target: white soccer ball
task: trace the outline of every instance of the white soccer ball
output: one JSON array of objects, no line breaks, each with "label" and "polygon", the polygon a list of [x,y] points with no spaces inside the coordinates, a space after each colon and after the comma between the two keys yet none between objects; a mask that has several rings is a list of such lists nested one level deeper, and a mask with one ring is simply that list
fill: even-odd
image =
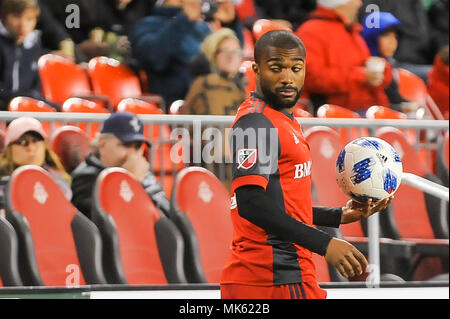
[{"label": "white soccer ball", "polygon": [[376,201],[386,198],[394,194],[400,186],[403,170],[402,162],[400,156],[391,145],[382,139],[371,137],[363,137],[354,140],[346,145],[338,157],[336,163],[336,180],[341,190],[356,201],[365,202],[369,199]]}]

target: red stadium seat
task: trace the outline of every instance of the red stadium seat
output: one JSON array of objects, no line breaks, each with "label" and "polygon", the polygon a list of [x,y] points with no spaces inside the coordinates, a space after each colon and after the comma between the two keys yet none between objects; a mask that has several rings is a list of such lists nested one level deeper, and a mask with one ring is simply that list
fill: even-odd
[{"label": "red stadium seat", "polygon": [[108,99],[104,96],[95,96],[93,95],[89,79],[87,72],[79,66],[69,60],[57,55],[51,54],[45,54],[39,58],[38,64],[39,72],[41,78],[43,95],[47,100],[55,103],[61,105],[68,99],[72,97],[79,97],[96,100],[100,104],[104,106],[108,105]]},{"label": "red stadium seat", "polygon": [[399,92],[401,96],[405,99],[409,101],[418,103],[422,105],[425,103],[428,95],[428,91],[426,83],[418,76],[411,72],[405,69],[398,68],[394,71],[398,78]]},{"label": "red stadium seat", "polygon": [[[444,211],[441,207],[441,200],[411,186],[407,185],[402,185],[395,194],[395,199],[388,209],[388,214],[384,214],[380,215],[380,221],[382,225],[383,231],[388,237],[413,242],[415,245],[415,253],[421,257],[426,256],[437,256],[442,258],[446,262],[448,267],[449,236],[448,231],[447,217],[448,211]],[[404,172],[411,173],[421,177],[429,179],[436,182],[441,182],[438,178],[430,173],[429,169],[420,161],[417,151],[408,142],[400,130],[393,128],[383,128],[378,132],[377,137],[381,138],[392,145],[402,158],[403,168]]]},{"label": "red stadium seat", "polygon": [[[66,100],[62,106],[62,112],[81,113],[110,113],[110,111],[105,108],[97,103],[93,101],[87,99],[77,98],[70,98]],[[95,137],[101,128],[101,124],[97,123],[69,123],[72,125],[76,125],[91,138]]]},{"label": "red stadium seat", "polygon": [[10,223],[5,218],[1,212],[0,214],[0,284],[0,288],[3,286],[21,286],[23,285],[22,281],[20,277],[18,259],[18,241],[16,233]]},{"label": "red stadium seat", "polygon": [[51,148],[58,156],[65,169],[69,174],[84,160],[86,156],[91,150],[89,137],[78,127],[70,125],[66,125],[57,129],[52,136],[50,143]]},{"label": "red stadium seat", "polygon": [[[352,118],[356,119],[361,118],[358,113],[352,111],[344,107],[336,105],[328,104],[324,104],[318,108],[317,113],[317,118],[345,118],[349,119]],[[368,132],[367,129],[351,128],[349,129],[345,128],[339,128],[338,131],[341,137],[341,140],[346,144],[351,141],[362,136],[368,136]]]},{"label": "red stadium seat", "polygon": [[399,119],[403,120],[408,119],[407,115],[401,112],[396,111],[386,107],[380,106],[371,106],[366,112],[366,118],[371,119]]},{"label": "red stadium seat", "polygon": [[[315,205],[333,207],[343,207],[350,199],[339,187],[336,181],[335,172],[336,161],[340,153],[344,146],[338,134],[333,130],[326,127],[317,127],[306,130],[305,137],[310,146],[313,164],[311,174],[316,196]],[[361,223],[353,223],[340,226],[345,237],[365,237]]]},{"label": "red stadium seat", "polygon": [[[15,112],[56,112],[56,110],[45,102],[33,98],[27,97],[14,97],[10,102],[8,106],[8,111]],[[52,131],[61,126],[61,123],[55,122],[50,123],[46,122],[42,122],[43,128],[47,135],[50,135]]]},{"label": "red stadium seat", "polygon": [[242,63],[239,70],[245,77],[247,82],[245,87],[246,95],[250,97],[250,93],[256,90],[256,77],[253,71],[252,66],[254,62],[250,60],[246,60],[242,62]]},{"label": "red stadium seat", "polygon": [[104,245],[104,253],[103,257],[106,277],[109,283],[120,284],[146,285],[153,284],[182,283],[186,282],[183,266],[183,241],[181,235],[175,225],[157,209],[148,195],[138,181],[134,179],[129,172],[121,168],[107,168],[98,176],[94,193],[94,202],[93,219],[101,231]]},{"label": "red stadium seat", "polygon": [[231,243],[233,229],[230,216],[230,195],[218,178],[209,171],[200,167],[191,167],[182,169],[176,177],[171,198],[171,216],[183,235],[186,247],[185,269],[189,283],[219,283],[221,272],[227,260]]},{"label": "red stadium seat", "polygon": [[113,108],[116,109],[122,99],[132,97],[158,103],[161,109],[165,108],[163,100],[160,96],[153,95],[144,97],[139,77],[129,68],[115,59],[104,57],[95,57],[90,60],[88,66],[88,73],[95,93],[108,96]]},{"label": "red stadium seat", "polygon": [[293,32],[292,31],[292,30],[275,22],[271,20],[265,19],[259,19],[253,24],[253,28],[252,31],[255,42],[262,36],[266,33],[271,31],[278,30],[284,30]]},{"label": "red stadium seat", "polygon": [[19,168],[14,171],[7,187],[6,218],[14,228],[21,243],[19,249],[20,271],[24,285],[69,286],[77,286],[87,284],[102,284],[106,283],[102,270],[101,257],[101,239],[98,230],[93,223],[73,206],[47,171],[37,166],[26,165]]}]

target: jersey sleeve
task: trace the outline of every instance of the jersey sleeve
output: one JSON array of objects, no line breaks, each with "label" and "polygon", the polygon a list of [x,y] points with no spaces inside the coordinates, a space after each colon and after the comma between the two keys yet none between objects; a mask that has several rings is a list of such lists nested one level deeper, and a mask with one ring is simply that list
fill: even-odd
[{"label": "jersey sleeve", "polygon": [[277,131],[269,120],[263,114],[257,113],[251,113],[239,119],[233,126],[230,136],[230,145],[233,162],[232,164],[233,170],[232,193],[241,186],[250,185],[255,185],[266,189],[271,175],[278,171],[278,160],[280,152],[280,145]]}]

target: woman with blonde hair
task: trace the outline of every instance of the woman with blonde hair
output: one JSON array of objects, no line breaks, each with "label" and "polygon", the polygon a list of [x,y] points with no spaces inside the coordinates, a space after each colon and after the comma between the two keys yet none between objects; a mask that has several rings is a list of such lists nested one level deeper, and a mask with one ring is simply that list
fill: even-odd
[{"label": "woman with blonde hair", "polygon": [[[47,170],[55,181],[61,188],[65,195],[70,200],[72,194],[70,186],[71,182],[71,177],[65,170],[58,157],[50,148],[46,140],[46,135],[39,120],[29,117],[21,117],[12,121],[7,128],[5,139],[5,148],[0,155],[0,187],[3,188],[13,171],[19,167],[26,165],[37,165]],[[0,192],[0,197],[4,196],[2,188]]]},{"label": "woman with blonde hair", "polygon": [[242,60],[242,50],[239,40],[233,30],[226,28],[222,28],[206,37],[202,45],[202,53],[208,62],[211,73],[204,75],[198,76],[193,83],[186,97],[182,112],[184,114],[207,115],[234,115],[238,105],[245,99],[245,92],[244,88],[243,77],[239,70]]}]

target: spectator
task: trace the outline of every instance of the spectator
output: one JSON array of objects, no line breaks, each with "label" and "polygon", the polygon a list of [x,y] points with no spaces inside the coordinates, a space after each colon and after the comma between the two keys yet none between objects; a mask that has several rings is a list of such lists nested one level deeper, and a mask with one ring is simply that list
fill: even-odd
[{"label": "spectator", "polygon": [[316,9],[317,0],[255,0],[256,11],[260,13],[261,18],[273,19],[290,22],[287,26],[294,30],[295,30],[303,23],[307,20],[310,13]]},{"label": "spectator", "polygon": [[143,155],[144,151],[144,144],[150,145],[143,135],[144,124],[133,114],[126,112],[118,112],[113,114],[105,121],[102,129],[99,135],[94,141],[94,152],[87,155],[86,159],[71,174],[73,179],[72,186],[73,195],[72,202],[80,211],[90,218],[92,196],[97,177],[104,168],[111,167],[121,167],[127,169],[142,185],[155,204],[163,213],[168,214],[170,209],[169,202],[161,186],[156,180],[156,178],[150,170],[150,165]]},{"label": "spectator", "polygon": [[41,99],[41,90],[40,81],[37,64],[38,59],[42,53],[39,32],[34,29],[36,25],[40,11],[37,0],[3,0],[0,15],[0,110],[6,110],[11,99],[17,96],[26,96]]},{"label": "spectator", "polygon": [[384,90],[392,80],[392,75],[387,71],[371,69],[370,64],[375,60],[371,58],[370,51],[360,33],[362,27],[357,22],[357,16],[362,0],[318,0],[318,6],[316,11],[312,13],[311,19],[304,23],[296,32],[305,44],[308,53],[307,60],[307,66],[308,70],[305,83],[305,90],[316,108],[325,103],[335,104],[351,109],[363,116],[369,106],[376,105],[389,106],[389,101]]},{"label": "spectator", "polygon": [[140,20],[134,27],[129,36],[134,56],[145,70],[149,81],[149,92],[162,95],[165,100],[167,107],[176,100],[184,99],[192,80],[189,70],[189,64],[198,55],[200,46],[205,37],[212,32],[209,24],[202,21],[200,0],[168,0],[158,2],[151,16]]},{"label": "spectator", "polygon": [[231,29],[223,28],[213,33],[206,38],[202,46],[202,52],[208,60],[212,73],[197,77],[193,83],[186,97],[183,109],[183,114],[208,115],[234,115],[238,106],[245,98],[245,92],[242,74],[238,72],[242,59],[242,52],[239,40]]},{"label": "spectator", "polygon": [[403,26],[399,35],[399,46],[394,58],[398,61],[400,67],[407,69],[421,77],[425,82],[427,79],[427,75],[430,70],[434,55],[438,52],[432,52],[431,47],[430,24],[424,4],[424,0],[363,0],[364,4],[360,12],[366,12],[370,11],[370,6],[380,11],[392,13],[401,22]]},{"label": "spectator", "polygon": [[431,27],[431,40],[432,42],[431,47],[432,53],[436,51],[436,56],[444,46],[449,44],[449,0],[436,0],[429,8],[427,12]]},{"label": "spectator", "polygon": [[[393,79],[390,85],[385,90],[392,108],[405,113],[415,113],[419,105],[402,97],[399,91],[399,86],[394,75],[395,61],[393,58],[398,46],[398,34],[401,27],[400,21],[390,13],[386,12],[374,12],[366,16],[364,20],[362,34],[373,56],[384,58],[386,62],[385,66],[387,70],[391,75]],[[377,22],[375,27],[371,24],[376,20]]]},{"label": "spectator", "polygon": [[433,67],[429,75],[428,86],[428,90],[430,95],[439,108],[445,119],[448,120],[449,118],[449,45],[446,45],[437,55],[435,59]]},{"label": "spectator", "polygon": [[0,157],[0,206],[4,203],[4,187],[13,171],[19,167],[26,165],[36,165],[41,167],[48,171],[61,188],[65,195],[70,201],[72,194],[70,186],[71,178],[62,165],[58,157],[50,148],[46,140],[46,135],[39,120],[29,117],[21,117],[12,121],[7,128],[5,140],[5,148]]}]

